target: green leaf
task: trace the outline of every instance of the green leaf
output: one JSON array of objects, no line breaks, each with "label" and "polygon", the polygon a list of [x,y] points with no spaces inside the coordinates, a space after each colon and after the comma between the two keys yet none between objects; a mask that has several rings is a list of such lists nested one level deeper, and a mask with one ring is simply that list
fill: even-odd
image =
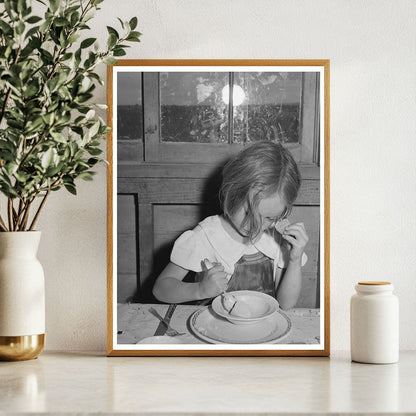
[{"label": "green leaf", "polygon": [[93,119],[95,116],[95,110],[92,109],[88,111],[85,117],[88,120]]},{"label": "green leaf", "polygon": [[72,96],[69,90],[66,86],[61,86],[57,92],[62,99],[67,100],[71,100],[72,98]]},{"label": "green leaf", "polygon": [[68,40],[69,44],[71,44],[77,41],[80,37],[80,35],[75,33],[76,34],[71,35]]},{"label": "green leaf", "polygon": [[25,26],[23,22],[21,21],[19,21],[16,26],[15,29],[16,27],[16,33],[19,35],[23,34],[25,29]]},{"label": "green leaf", "polygon": [[126,53],[123,48],[116,47],[113,52],[114,56],[125,56],[126,54]]},{"label": "green leaf", "polygon": [[16,148],[11,143],[5,140],[0,140],[0,144],[1,154],[2,155],[1,158],[2,160],[4,157],[4,151],[8,151],[11,152]]},{"label": "green leaf", "polygon": [[[32,37],[27,44],[23,49],[21,52],[20,59],[27,62],[33,55],[34,51],[40,47],[41,43],[40,39],[36,38],[37,37]],[[28,38],[27,34],[26,34],[25,38]],[[29,32],[31,31],[26,32],[28,33]]]},{"label": "green leaf", "polygon": [[23,10],[22,11],[22,17],[27,18],[25,17],[32,14],[32,9],[31,7],[27,7],[27,5],[25,5]]},{"label": "green leaf", "polygon": [[62,48],[65,48],[68,44],[69,43],[67,38],[66,37],[65,32],[62,30],[60,33],[59,38],[59,42]]},{"label": "green leaf", "polygon": [[17,170],[18,166],[16,163],[12,162],[5,164],[5,170],[9,176],[13,175]]},{"label": "green leaf", "polygon": [[104,64],[109,65],[113,65],[117,63],[117,59],[116,59],[112,57],[108,57],[103,60],[103,62]]},{"label": "green leaf", "polygon": [[29,176],[22,172],[16,172],[15,171],[14,176],[19,182],[24,183],[26,182]]},{"label": "green leaf", "polygon": [[40,50],[41,56],[41,58],[43,62],[47,65],[53,63],[53,58],[52,54],[48,51],[44,49],[42,49]]},{"label": "green leaf", "polygon": [[36,131],[40,131],[43,127],[44,123],[43,119],[41,117],[37,117],[34,119],[29,121],[26,125],[25,132],[28,133],[32,133]]},{"label": "green leaf", "polygon": [[68,147],[66,147],[63,155],[63,159],[65,160],[69,158],[71,153],[70,148]]},{"label": "green leaf", "polygon": [[132,33],[126,38],[127,41],[132,42],[140,42],[139,36],[140,38],[141,34],[140,32],[138,35],[134,34],[131,34],[134,32],[130,32]]},{"label": "green leaf", "polygon": [[88,164],[88,163],[81,159],[82,160],[78,160],[77,165],[78,163],[77,170],[79,172],[88,170],[91,167]]},{"label": "green leaf", "polygon": [[51,10],[53,14],[54,13],[57,11],[59,6],[60,0],[49,0],[50,10]]},{"label": "green leaf", "polygon": [[62,17],[58,17],[53,20],[54,26],[59,27],[66,26],[70,25],[70,23],[66,18]]},{"label": "green leaf", "polygon": [[22,13],[26,8],[27,10],[27,5],[25,0],[17,0],[17,9],[18,13]]},{"label": "green leaf", "polygon": [[51,92],[53,93],[57,88],[59,80],[59,78],[60,77],[56,76],[50,80],[47,84]]},{"label": "green leaf", "polygon": [[38,16],[30,16],[26,21],[27,23],[32,24],[38,23],[38,22],[42,20],[42,18]]},{"label": "green leaf", "polygon": [[1,19],[0,20],[0,28],[3,33],[7,35],[8,35],[12,34],[13,30],[11,26],[6,23],[6,22]]},{"label": "green leaf", "polygon": [[110,34],[107,41],[108,49],[110,49],[111,50],[117,43],[118,39],[117,35],[116,37],[113,33],[110,33]]},{"label": "green leaf", "polygon": [[16,2],[14,1],[9,0],[5,0],[4,5],[7,13],[10,18],[10,19],[15,20],[16,8]]},{"label": "green leaf", "polygon": [[72,194],[75,195],[77,194],[75,186],[71,184],[65,183],[64,185],[67,190]]},{"label": "green leaf", "polygon": [[98,132],[100,127],[100,123],[98,120],[90,129],[88,133],[89,138],[91,138],[95,136]]},{"label": "green leaf", "polygon": [[39,26],[35,26],[33,27],[26,32],[25,37],[26,39],[32,36],[38,32],[39,30]]},{"label": "green leaf", "polygon": [[50,133],[54,140],[59,143],[63,143],[65,144],[67,143],[67,139],[60,133],[55,131],[51,131]]},{"label": "green leaf", "polygon": [[81,104],[87,101],[92,98],[92,94],[79,94],[77,98],[75,100],[76,103]]},{"label": "green leaf", "polygon": [[138,21],[137,17],[132,17],[134,18],[130,19],[129,24],[131,30],[133,30],[137,27]]},{"label": "green leaf", "polygon": [[53,167],[49,167],[46,171],[45,176],[51,178],[49,177],[54,177],[56,175],[60,172],[62,167],[62,163],[60,163],[59,166]]},{"label": "green leaf", "polygon": [[62,61],[66,61],[71,59],[72,57],[73,59],[73,53],[69,52],[68,52],[64,54],[61,59]]},{"label": "green leaf", "polygon": [[123,22],[119,17],[117,18],[120,23],[122,28],[125,29],[125,24],[128,22]]},{"label": "green leaf", "polygon": [[88,148],[88,153],[92,155],[93,156],[97,156],[101,154],[102,152],[102,150],[98,148]]},{"label": "green leaf", "polygon": [[117,41],[120,37],[118,32],[113,28],[109,26],[107,26],[107,30],[110,36],[112,34],[116,37]]},{"label": "green leaf", "polygon": [[130,37],[139,38],[142,34],[143,33],[136,31],[131,31],[129,35],[129,39]]},{"label": "green leaf", "polygon": [[70,17],[71,25],[73,28],[76,25],[79,20],[80,16],[78,12],[76,11],[72,13]]},{"label": "green leaf", "polygon": [[53,148],[49,148],[44,154],[42,157],[41,162],[41,164],[42,168],[46,169],[50,166],[53,161],[54,157],[54,150]]},{"label": "green leaf", "polygon": [[12,199],[18,196],[17,192],[15,191],[11,185],[10,186],[4,183],[2,184],[0,184],[0,186],[1,192],[5,194],[5,196]]},{"label": "green leaf", "polygon": [[98,39],[94,38],[88,38],[84,40],[83,40],[80,45],[81,49],[84,49],[89,47]]},{"label": "green leaf", "polygon": [[94,176],[95,172],[83,172],[79,174],[77,178],[84,179],[82,180],[88,181],[92,181]]},{"label": "green leaf", "polygon": [[91,168],[92,167],[95,166],[100,160],[101,159],[93,158],[89,158],[87,162]]},{"label": "green leaf", "polygon": [[20,130],[23,129],[23,122],[18,121],[11,119],[7,120],[8,127],[12,127]]},{"label": "green leaf", "polygon": [[[95,9],[93,8],[86,13],[83,19],[83,21],[84,23],[90,20],[94,17],[95,13]],[[80,28],[85,28],[90,29],[87,25],[83,24],[85,25],[81,25]]]},{"label": "green leaf", "polygon": [[41,116],[46,125],[52,125],[55,116],[54,112],[52,112]]}]

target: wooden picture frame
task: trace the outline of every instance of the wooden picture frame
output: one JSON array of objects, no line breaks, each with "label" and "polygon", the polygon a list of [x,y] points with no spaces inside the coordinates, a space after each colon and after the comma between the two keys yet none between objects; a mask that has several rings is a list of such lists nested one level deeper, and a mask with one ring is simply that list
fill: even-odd
[{"label": "wooden picture frame", "polygon": [[[108,199],[107,356],[330,356],[329,238],[329,134],[330,60],[121,60],[107,70],[108,113],[106,122],[110,127],[107,152],[108,165],[107,186]],[[193,228],[199,220],[217,211],[216,196],[221,178],[221,169],[227,158],[240,150],[259,132],[270,141],[279,141],[292,152],[302,176],[302,184],[292,212],[295,221],[304,221],[310,237],[306,252],[309,258],[304,270],[301,294],[296,307],[284,312],[280,309],[265,324],[234,325],[212,312],[212,306],[181,304],[165,304],[152,298],[152,284],[168,259],[173,242],[184,230]],[[170,325],[184,334],[176,337],[167,337],[167,327],[151,313],[151,307],[170,321]],[[236,89],[241,84],[246,95],[250,88],[256,93],[238,108]],[[225,83],[229,89],[218,89]]]}]

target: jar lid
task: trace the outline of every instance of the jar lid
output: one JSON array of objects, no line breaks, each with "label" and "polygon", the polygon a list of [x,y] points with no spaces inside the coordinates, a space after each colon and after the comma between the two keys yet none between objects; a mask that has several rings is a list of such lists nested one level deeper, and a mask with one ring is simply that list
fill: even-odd
[{"label": "jar lid", "polygon": [[369,285],[367,286],[374,285],[390,285],[391,283],[392,282],[382,281],[362,281],[357,283],[360,285]]},{"label": "jar lid", "polygon": [[394,286],[390,282],[382,281],[361,281],[363,282],[358,282],[355,286],[356,291],[361,293],[370,294],[374,294],[384,292],[391,292],[394,290]]}]

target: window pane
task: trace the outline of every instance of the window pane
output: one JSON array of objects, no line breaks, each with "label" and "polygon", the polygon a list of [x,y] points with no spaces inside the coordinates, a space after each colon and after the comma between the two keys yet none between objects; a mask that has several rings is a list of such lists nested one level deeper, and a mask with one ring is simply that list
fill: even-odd
[{"label": "window pane", "polygon": [[[252,142],[263,140],[286,143],[295,143],[299,142],[302,87],[302,73],[270,72],[244,73],[235,73],[234,79],[233,128],[233,142],[238,143]],[[242,104],[238,103],[241,97]]]},{"label": "window pane", "polygon": [[229,73],[219,72],[186,72],[160,73],[160,99],[161,141],[166,142],[228,143],[228,105],[222,100],[222,89],[229,84]]},{"label": "window pane", "polygon": [[117,140],[143,140],[143,126],[142,103],[142,74],[138,72],[119,72],[117,75]]}]

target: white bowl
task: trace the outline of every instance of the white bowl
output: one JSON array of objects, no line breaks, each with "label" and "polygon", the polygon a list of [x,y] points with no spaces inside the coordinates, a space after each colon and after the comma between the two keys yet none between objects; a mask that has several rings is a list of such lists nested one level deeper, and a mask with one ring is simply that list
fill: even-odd
[{"label": "white bowl", "polygon": [[222,303],[222,295],[217,296],[212,303],[212,307],[215,313],[220,316],[235,324],[252,324],[264,319],[265,319],[277,311],[279,307],[277,300],[271,296],[261,292],[246,290],[242,290],[238,291],[226,292],[232,294],[237,300],[245,302],[250,308],[252,317],[248,318],[241,317],[230,315],[229,313],[224,307]]}]

